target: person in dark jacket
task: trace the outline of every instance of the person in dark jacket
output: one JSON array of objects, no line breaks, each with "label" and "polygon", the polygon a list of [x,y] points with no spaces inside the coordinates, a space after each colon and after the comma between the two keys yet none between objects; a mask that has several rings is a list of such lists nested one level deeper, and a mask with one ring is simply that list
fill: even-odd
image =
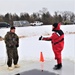
[{"label": "person in dark jacket", "polygon": [[11,70],[13,69],[12,65],[12,61],[13,59],[14,67],[17,68],[19,67],[18,62],[19,57],[18,54],[17,48],[19,47],[19,38],[15,32],[15,27],[11,27],[9,32],[7,32],[7,34],[5,36],[5,42],[7,51],[7,55],[8,59],[7,61],[8,69]]},{"label": "person in dark jacket", "polygon": [[62,57],[61,53],[64,47],[64,33],[60,28],[60,23],[54,23],[52,26],[52,30],[53,32],[51,36],[49,37],[42,37],[42,36],[38,39],[40,40],[44,40],[51,41],[52,45],[53,53],[54,51],[55,59],[57,60],[57,64],[55,65],[53,69],[56,70],[63,68],[62,67]]}]

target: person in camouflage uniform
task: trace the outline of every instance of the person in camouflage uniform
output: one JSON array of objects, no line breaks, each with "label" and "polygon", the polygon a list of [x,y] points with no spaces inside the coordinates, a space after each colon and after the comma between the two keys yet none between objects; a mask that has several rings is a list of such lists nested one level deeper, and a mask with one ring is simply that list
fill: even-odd
[{"label": "person in camouflage uniform", "polygon": [[8,67],[10,70],[13,69],[12,65],[12,61],[13,59],[14,66],[15,68],[19,67],[18,62],[19,57],[18,54],[17,47],[19,47],[19,38],[15,32],[15,27],[11,27],[9,32],[7,32],[7,34],[5,36],[5,41],[7,52],[7,56],[8,58],[7,63]]}]

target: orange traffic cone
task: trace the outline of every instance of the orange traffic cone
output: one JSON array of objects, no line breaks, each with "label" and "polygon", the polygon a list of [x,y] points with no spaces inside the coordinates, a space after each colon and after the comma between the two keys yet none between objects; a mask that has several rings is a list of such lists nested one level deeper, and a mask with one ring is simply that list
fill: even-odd
[{"label": "orange traffic cone", "polygon": [[44,53],[40,52],[40,62],[44,62],[44,59],[43,54]]}]

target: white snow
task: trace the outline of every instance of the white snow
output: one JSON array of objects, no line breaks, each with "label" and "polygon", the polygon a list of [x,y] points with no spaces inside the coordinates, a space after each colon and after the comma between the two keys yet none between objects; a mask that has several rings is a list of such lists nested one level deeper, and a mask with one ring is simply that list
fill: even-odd
[{"label": "white snow", "polygon": [[[38,40],[41,35],[44,36],[50,36],[52,32],[51,29],[52,31],[52,26],[50,25],[47,25],[43,26],[36,26],[32,27],[34,26],[24,27],[18,27],[16,28],[16,32],[18,35],[19,36],[27,36],[24,38],[20,38],[20,44],[18,50],[20,60],[35,60],[39,61],[40,54],[41,50],[43,53],[43,57],[44,55],[45,60],[49,60],[54,58],[54,55],[52,50],[51,43],[50,41],[40,41]],[[61,28],[64,32],[65,34],[65,44],[62,54],[63,59],[67,59],[71,60],[75,62],[75,54],[74,56],[75,52],[75,25],[62,25]],[[7,58],[6,49],[4,41],[0,41],[0,61],[0,65],[4,63],[1,63],[2,62],[6,63],[5,62],[5,61]],[[11,29],[7,28],[1,28],[0,31],[0,36],[4,37],[7,32],[8,31]]]}]

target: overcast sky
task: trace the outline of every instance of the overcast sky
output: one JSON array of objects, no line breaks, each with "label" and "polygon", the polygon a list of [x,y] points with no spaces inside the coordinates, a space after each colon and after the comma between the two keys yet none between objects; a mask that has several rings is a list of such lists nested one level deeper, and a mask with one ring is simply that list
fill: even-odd
[{"label": "overcast sky", "polygon": [[43,9],[41,8],[45,8],[43,7],[47,8],[50,13],[54,13],[56,11],[71,11],[75,13],[75,0],[0,0],[0,14],[6,14],[8,12],[9,13],[13,13],[11,14],[16,13],[18,14],[22,12],[26,12],[30,14],[32,14],[34,12],[40,12],[38,11]]}]

